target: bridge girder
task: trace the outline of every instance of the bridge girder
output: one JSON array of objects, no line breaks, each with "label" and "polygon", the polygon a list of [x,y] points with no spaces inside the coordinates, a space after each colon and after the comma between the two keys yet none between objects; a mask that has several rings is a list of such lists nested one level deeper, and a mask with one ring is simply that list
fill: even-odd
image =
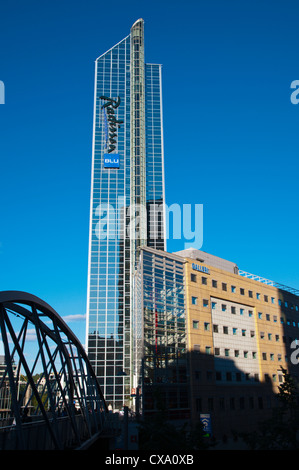
[{"label": "bridge girder", "polygon": [[[66,444],[63,439],[60,422],[62,415],[68,424],[74,445],[79,447],[83,439],[89,439],[104,428],[107,411],[106,404],[100,386],[84,349],[80,342],[69,327],[53,308],[41,299],[29,293],[17,291],[2,291],[0,295],[0,328],[2,344],[4,355],[5,368],[0,377],[0,391],[9,386],[9,392],[11,400],[11,419],[13,423],[18,448],[26,448],[28,439],[24,433],[25,426],[28,437],[28,423],[24,418],[24,409],[30,407],[30,422],[43,422],[51,442],[51,448],[65,449]],[[40,375],[36,382],[36,374]],[[0,444],[1,442],[1,427],[0,429]],[[21,377],[24,377],[22,385]]]}]

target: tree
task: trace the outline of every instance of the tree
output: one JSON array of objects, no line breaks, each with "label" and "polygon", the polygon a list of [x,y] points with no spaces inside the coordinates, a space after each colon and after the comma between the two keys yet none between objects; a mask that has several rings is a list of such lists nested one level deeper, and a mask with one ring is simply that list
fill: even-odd
[{"label": "tree", "polygon": [[278,399],[279,399],[282,405],[283,409],[286,413],[295,410],[297,407],[297,400],[298,396],[297,387],[294,378],[287,371],[287,370],[281,367],[284,379],[282,383],[279,387]]},{"label": "tree", "polygon": [[281,367],[283,375],[283,381],[279,388],[277,396],[280,405],[273,410],[273,416],[269,419],[261,423],[257,431],[252,433],[242,434],[243,439],[251,449],[255,450],[260,449],[260,450],[281,449],[293,450],[299,448],[299,443],[297,437],[297,432],[299,428],[298,424],[298,395],[296,383],[293,377],[285,369]]},{"label": "tree", "polygon": [[140,450],[144,450],[151,451],[151,450],[169,452],[200,450],[208,448],[208,444],[204,437],[203,428],[200,422],[194,429],[190,429],[187,423],[179,427],[176,426],[168,421],[163,413],[156,412],[154,416],[139,423],[139,446]]}]

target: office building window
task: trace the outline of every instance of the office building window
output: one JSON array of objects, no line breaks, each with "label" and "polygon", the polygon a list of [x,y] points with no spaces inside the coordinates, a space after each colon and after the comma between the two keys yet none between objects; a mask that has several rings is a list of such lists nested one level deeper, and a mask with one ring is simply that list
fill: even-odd
[{"label": "office building window", "polygon": [[197,371],[199,370],[195,371],[195,378],[197,381],[201,380],[201,371]]},{"label": "office building window", "polygon": [[198,412],[202,412],[202,399],[200,398],[196,398],[196,411]]},{"label": "office building window", "polygon": [[197,305],[197,297],[192,296],[192,305]]},{"label": "office building window", "polygon": [[196,274],[191,273],[191,280],[192,282],[196,282],[196,278],[197,280]]},{"label": "office building window", "polygon": [[193,329],[199,329],[199,321],[193,320]]},{"label": "office building window", "polygon": [[207,371],[206,374],[207,381],[212,381],[214,376],[213,372],[211,371]]},{"label": "office building window", "polygon": [[210,397],[208,399],[208,411],[213,411],[214,409],[214,404],[213,399],[214,398]]}]

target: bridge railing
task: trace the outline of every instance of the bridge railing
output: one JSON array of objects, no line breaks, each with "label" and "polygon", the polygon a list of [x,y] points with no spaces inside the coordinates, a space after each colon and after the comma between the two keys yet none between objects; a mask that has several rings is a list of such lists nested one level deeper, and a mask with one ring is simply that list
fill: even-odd
[{"label": "bridge railing", "polygon": [[[49,430],[48,424],[43,420],[38,420],[27,423],[23,423],[20,430],[14,425],[7,426],[0,428],[0,450],[54,450],[57,448]],[[75,434],[72,422],[66,417],[61,417],[56,420],[56,427],[55,432],[59,437],[60,449],[72,449],[90,438],[90,430],[87,426],[86,421],[82,415],[77,415],[75,418],[77,432]],[[101,423],[102,419],[99,413],[99,424],[102,430],[106,427]],[[49,420],[51,425],[54,424],[52,420]],[[78,442],[78,435],[80,440]]]}]

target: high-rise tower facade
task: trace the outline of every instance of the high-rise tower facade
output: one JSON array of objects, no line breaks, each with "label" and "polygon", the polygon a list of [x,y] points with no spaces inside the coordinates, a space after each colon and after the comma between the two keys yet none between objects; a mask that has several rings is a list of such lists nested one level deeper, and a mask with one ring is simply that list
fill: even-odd
[{"label": "high-rise tower facade", "polygon": [[161,71],[161,64],[144,64],[144,23],[141,18],[133,24],[129,35],[97,59],[95,70],[94,116],[89,252],[86,342],[88,353],[108,404],[120,409],[124,404],[129,404],[133,377],[132,362],[133,315],[132,304],[134,285],[133,280],[139,246],[146,246],[166,250],[163,139]]}]

